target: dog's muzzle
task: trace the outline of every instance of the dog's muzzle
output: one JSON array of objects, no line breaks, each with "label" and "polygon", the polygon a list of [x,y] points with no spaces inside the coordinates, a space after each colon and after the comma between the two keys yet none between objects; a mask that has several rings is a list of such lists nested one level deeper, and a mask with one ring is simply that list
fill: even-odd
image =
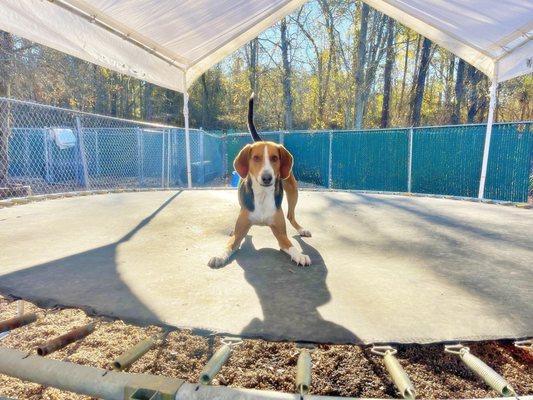
[{"label": "dog's muzzle", "polygon": [[260,184],[263,186],[271,186],[273,182],[273,178],[272,174],[268,172],[264,172],[261,176],[261,179]]}]

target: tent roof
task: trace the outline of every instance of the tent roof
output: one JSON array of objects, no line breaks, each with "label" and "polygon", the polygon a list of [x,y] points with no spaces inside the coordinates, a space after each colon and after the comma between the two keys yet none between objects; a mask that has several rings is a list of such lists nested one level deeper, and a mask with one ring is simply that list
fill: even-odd
[{"label": "tent roof", "polygon": [[[304,4],[306,0],[51,0],[1,0],[0,5],[0,29],[5,30],[80,58],[167,88],[182,91],[205,71],[285,16]],[[498,64],[498,82],[532,72],[533,44],[531,40],[533,33],[533,0],[365,0],[368,4],[401,22],[461,57],[489,76],[494,78],[496,62]]]}]

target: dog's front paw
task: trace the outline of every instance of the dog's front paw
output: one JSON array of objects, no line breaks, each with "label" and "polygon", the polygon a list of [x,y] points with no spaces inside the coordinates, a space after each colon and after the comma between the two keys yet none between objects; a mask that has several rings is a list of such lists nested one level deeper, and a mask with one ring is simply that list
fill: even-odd
[{"label": "dog's front paw", "polygon": [[290,255],[292,261],[293,261],[299,266],[307,266],[311,265],[311,261],[309,256],[301,253],[301,252],[294,247],[290,247],[288,250],[284,250],[286,253]]},{"label": "dog's front paw", "polygon": [[211,268],[219,268],[225,265],[228,261],[228,257],[224,255],[222,256],[216,256],[211,258],[208,262],[208,266]]},{"label": "dog's front paw", "polygon": [[299,235],[302,237],[311,237],[312,235],[310,231],[306,229],[302,228],[298,230]]}]

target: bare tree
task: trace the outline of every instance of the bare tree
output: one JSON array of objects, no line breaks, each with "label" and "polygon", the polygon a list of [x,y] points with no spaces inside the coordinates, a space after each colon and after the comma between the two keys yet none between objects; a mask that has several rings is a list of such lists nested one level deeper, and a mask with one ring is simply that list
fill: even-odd
[{"label": "bare tree", "polygon": [[[0,96],[11,97],[11,83],[13,66],[12,65],[12,59],[14,48],[13,37],[10,33],[0,31]],[[9,139],[11,132],[11,114],[7,103],[4,109],[0,109],[0,186],[7,186],[8,182],[8,149]]]},{"label": "bare tree", "polygon": [[400,94],[400,98],[398,102],[397,109],[397,113],[400,114],[400,111],[404,101],[406,82],[408,65],[409,57],[409,49],[411,40],[410,37],[410,30],[406,28],[406,33],[407,35],[405,51],[404,60],[401,88]]},{"label": "bare tree", "polygon": [[481,80],[482,74],[474,66],[468,65],[466,73],[467,77],[468,87],[468,98],[467,121],[468,124],[474,123],[477,114],[482,105],[479,100],[478,85]]},{"label": "bare tree", "polygon": [[454,92],[455,90],[455,101],[450,121],[451,124],[459,124],[461,119],[461,108],[464,92],[464,83],[465,61],[460,58],[458,63],[457,68],[456,78]]},{"label": "bare tree", "polygon": [[312,47],[316,60],[316,74],[318,82],[317,105],[317,121],[321,126],[324,122],[324,118],[325,108],[329,90],[329,81],[331,73],[333,54],[335,51],[335,42],[334,33],[332,33],[332,22],[327,22],[331,17],[331,9],[322,7],[322,11],[326,20],[326,27],[329,23],[328,35],[329,49],[325,57],[320,45],[308,28],[309,23],[301,21],[303,8],[299,12],[295,20],[300,30],[308,40]]},{"label": "bare tree", "polygon": [[291,91],[291,68],[289,58],[289,42],[287,36],[287,22],[286,18],[282,18],[280,26],[281,36],[281,49],[283,68],[283,92],[284,114],[284,125],[285,129],[289,130],[293,128],[292,94]]},{"label": "bare tree", "polygon": [[354,78],[355,78],[355,97],[354,120],[354,129],[362,129],[364,106],[364,71],[366,63],[366,47],[368,28],[368,19],[370,8],[366,3],[363,3],[361,7],[360,27],[357,45],[357,55]]},{"label": "bare tree", "polygon": [[209,122],[209,93],[206,76],[206,73],[201,75],[200,80],[202,88],[202,100],[201,105],[202,103],[201,118],[201,125],[204,129],[208,126]]},{"label": "bare tree", "polygon": [[416,81],[415,88],[411,102],[411,116],[410,121],[412,126],[418,126],[420,123],[421,111],[424,94],[427,73],[431,57],[431,49],[432,45],[430,39],[424,38],[421,51],[420,62],[418,66],[418,70],[416,76]]},{"label": "bare tree", "polygon": [[394,26],[394,20],[387,16],[387,50],[386,61],[384,71],[384,90],[380,127],[383,128],[387,128],[389,124],[392,83],[392,72],[394,64],[395,53],[394,42],[395,33]]},{"label": "bare tree", "polygon": [[253,92],[258,93],[258,59],[259,43],[258,38],[255,38],[246,45],[246,50],[245,52],[248,64],[249,72],[249,77],[250,87]]},{"label": "bare tree", "polygon": [[[366,109],[367,101],[372,91],[377,70],[385,51],[385,47],[384,43],[386,38],[385,29],[386,16],[375,11],[368,13],[364,9],[369,7],[363,2],[361,13],[361,18],[368,19],[370,14],[372,15],[371,21],[371,25],[361,20],[360,36],[358,41],[357,66],[354,74],[356,83],[354,118],[354,126],[357,130],[362,128]],[[371,27],[370,33],[368,27]]]}]

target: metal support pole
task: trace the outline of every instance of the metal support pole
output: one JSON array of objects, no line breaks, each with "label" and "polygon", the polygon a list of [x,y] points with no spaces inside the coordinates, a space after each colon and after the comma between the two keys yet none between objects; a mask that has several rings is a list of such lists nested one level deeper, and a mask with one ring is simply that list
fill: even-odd
[{"label": "metal support pole", "polygon": [[333,132],[329,131],[329,150],[328,155],[329,153],[328,160],[328,188],[331,189],[332,187],[332,152],[333,136]]},{"label": "metal support pole", "polygon": [[186,157],[186,161],[187,177],[188,188],[192,188],[191,158],[190,149],[189,123],[189,110],[188,106],[189,96],[187,90],[187,85],[186,74],[184,71],[183,76],[183,93],[184,99],[183,110],[185,130]]},{"label": "metal support pole", "polygon": [[413,144],[413,129],[412,126],[409,130],[408,137],[408,165],[407,188],[407,192],[411,194],[412,188],[412,166]]},{"label": "metal support pole", "polygon": [[483,157],[480,180],[478,196],[479,199],[485,198],[484,197],[487,169],[489,156],[492,128],[494,117],[494,113],[496,105],[497,96],[498,78],[498,65],[496,62],[490,89],[490,99],[488,117],[484,144]]}]

